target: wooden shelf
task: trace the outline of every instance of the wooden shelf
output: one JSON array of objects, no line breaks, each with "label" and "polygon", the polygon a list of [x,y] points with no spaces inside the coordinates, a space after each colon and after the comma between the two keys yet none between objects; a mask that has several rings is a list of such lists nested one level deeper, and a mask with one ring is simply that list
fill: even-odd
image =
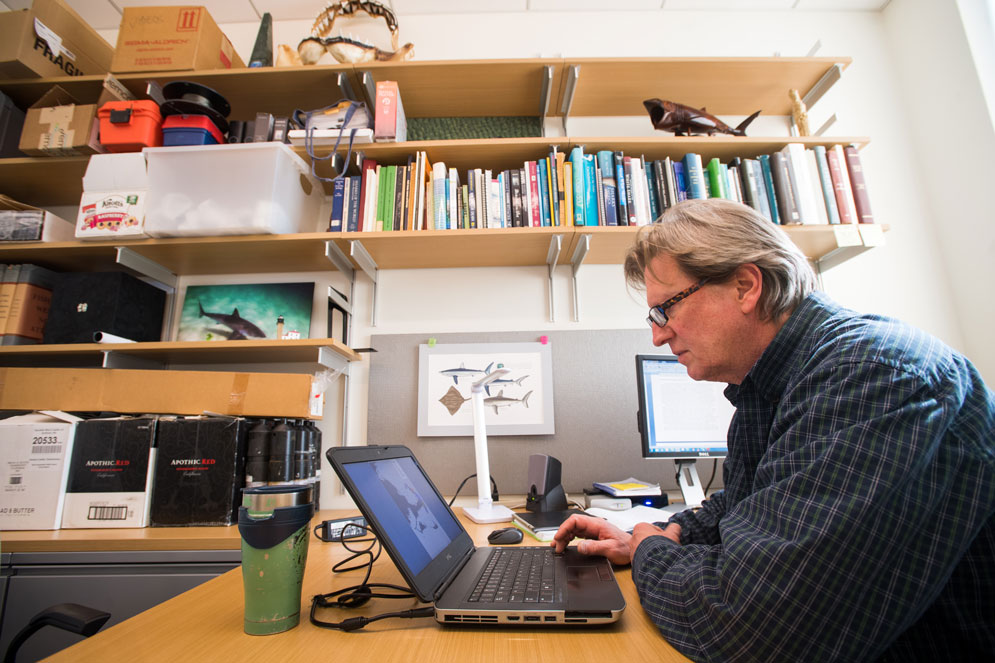
[{"label": "wooden shelf", "polygon": [[347,361],[360,361],[363,356],[334,339],[319,338],[287,340],[252,340],[217,342],[167,342],[100,344],[94,343],[11,346],[0,346],[0,366],[34,366],[45,365],[100,366],[105,352],[111,352],[127,357],[164,365],[187,364],[193,365],[220,364],[287,363],[318,363],[320,348],[329,348]]},{"label": "wooden shelf", "polygon": [[[333,241],[345,255],[350,255],[350,242],[359,240],[380,269],[402,269],[545,265],[552,236],[562,236],[560,264],[567,260],[580,235],[591,234],[595,238],[585,262],[596,264],[619,264],[639,227],[558,227],[327,233],[181,238],[116,242],[0,243],[0,263],[31,262],[62,271],[94,271],[118,268],[115,263],[116,247],[123,246],[157,263],[178,275],[204,275],[246,272],[261,273],[333,270],[333,264],[325,258],[325,242]],[[855,225],[781,226],[811,260],[817,261],[841,247],[864,245]]]},{"label": "wooden shelf", "polygon": [[30,262],[61,271],[94,271],[115,269],[116,247],[124,247],[160,265],[176,275],[251,273],[269,273],[334,270],[334,266],[325,256],[325,242],[335,238],[335,233],[307,233],[283,235],[248,235],[132,240],[43,243],[39,242],[18,243],[10,242],[0,244],[0,263]]},{"label": "wooden shelf", "polygon": [[[803,97],[834,65],[848,66],[852,59],[841,57],[811,58],[738,58],[585,58],[564,60],[564,67],[579,66],[576,88],[569,113],[574,116],[611,116],[642,115],[646,113],[642,103],[645,99],[660,98],[706,109],[714,115],[748,115],[760,109],[763,115],[790,115],[791,104],[788,89],[797,89]],[[564,100],[568,78],[566,73],[562,78],[557,115]]]}]

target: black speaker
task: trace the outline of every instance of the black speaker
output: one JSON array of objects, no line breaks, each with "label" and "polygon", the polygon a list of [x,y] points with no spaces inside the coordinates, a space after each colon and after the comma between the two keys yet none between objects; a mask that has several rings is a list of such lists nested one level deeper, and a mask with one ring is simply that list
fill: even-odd
[{"label": "black speaker", "polygon": [[540,454],[534,454],[529,457],[528,476],[529,489],[526,499],[526,510],[534,512],[563,511],[567,509],[566,496],[561,484],[561,472],[562,466],[559,460],[551,456]]},{"label": "black speaker", "polygon": [[53,291],[51,308],[44,332],[44,343],[92,343],[94,332],[105,332],[135,341],[160,341],[166,293],[162,290],[124,272],[95,272],[91,273],[63,273]]}]

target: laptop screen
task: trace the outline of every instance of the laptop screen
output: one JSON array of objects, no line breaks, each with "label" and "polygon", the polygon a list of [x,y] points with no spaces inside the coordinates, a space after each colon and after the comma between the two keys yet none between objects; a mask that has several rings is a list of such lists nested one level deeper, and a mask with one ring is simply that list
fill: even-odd
[{"label": "laptop screen", "polygon": [[356,489],[363,498],[385,537],[389,539],[412,573],[417,575],[461,534],[462,530],[452,513],[410,456],[388,459],[345,463],[344,468]]}]

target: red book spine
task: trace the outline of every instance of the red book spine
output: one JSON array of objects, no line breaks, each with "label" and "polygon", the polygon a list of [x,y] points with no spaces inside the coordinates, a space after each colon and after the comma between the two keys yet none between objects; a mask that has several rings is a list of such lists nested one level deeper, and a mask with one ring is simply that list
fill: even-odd
[{"label": "red book spine", "polygon": [[844,183],[842,178],[846,176],[842,171],[841,166],[839,162],[837,153],[829,148],[826,155],[835,197],[837,202],[841,223],[855,223],[847,198]]},{"label": "red book spine", "polygon": [[528,161],[529,183],[531,195],[531,209],[530,211],[531,225],[536,227],[541,226],[541,216],[540,211],[538,179],[537,170],[537,165],[536,161]]},{"label": "red book spine", "polygon": [[862,166],[857,147],[852,144],[844,148],[856,210],[857,220],[861,223],[870,223],[874,222]]}]

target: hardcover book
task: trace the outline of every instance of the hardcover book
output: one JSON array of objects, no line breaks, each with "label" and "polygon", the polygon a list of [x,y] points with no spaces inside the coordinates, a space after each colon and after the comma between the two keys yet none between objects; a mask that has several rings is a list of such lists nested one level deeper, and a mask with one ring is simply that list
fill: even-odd
[{"label": "hardcover book", "polygon": [[695,153],[687,153],[683,158],[684,171],[687,185],[688,198],[699,199],[703,199],[708,197],[707,191],[704,179],[705,176],[700,155]]},{"label": "hardcover book", "polygon": [[582,226],[586,225],[586,212],[585,208],[587,198],[584,180],[585,176],[583,147],[576,146],[571,150],[570,159],[572,174],[573,204],[574,217],[573,225],[578,226]]},{"label": "hardcover book", "polygon": [[873,223],[874,221],[862,165],[857,147],[853,145],[849,145],[843,148],[846,159],[858,223]]},{"label": "hardcover book", "polygon": [[845,155],[842,146],[836,145],[827,150],[827,159],[841,220],[841,223],[857,223],[857,217]]},{"label": "hardcover book", "polygon": [[620,151],[616,151],[613,156],[613,160],[615,169],[615,182],[617,191],[618,217],[618,225],[623,226],[629,225],[629,219],[628,202],[631,197],[625,175],[624,160],[624,154]]},{"label": "hardcover book", "polygon": [[602,150],[596,153],[598,164],[601,171],[604,201],[605,224],[614,226],[618,225],[618,209],[617,192],[613,154],[608,150]]},{"label": "hardcover book", "polygon": [[828,164],[827,151],[825,146],[817,145],[812,148],[815,157],[821,193],[823,197],[823,201],[827,211],[828,222],[831,224],[839,224],[841,221],[837,202],[833,184]]},{"label": "hardcover book", "polygon": [[776,152],[771,155],[771,168],[779,215],[782,224],[799,224],[801,220],[786,155],[781,152]]},{"label": "hardcover book", "polygon": [[773,169],[769,155],[759,155],[758,158],[761,168],[760,174],[763,180],[764,188],[766,192],[771,221],[776,224],[781,224],[781,219],[777,203],[773,174]]}]

